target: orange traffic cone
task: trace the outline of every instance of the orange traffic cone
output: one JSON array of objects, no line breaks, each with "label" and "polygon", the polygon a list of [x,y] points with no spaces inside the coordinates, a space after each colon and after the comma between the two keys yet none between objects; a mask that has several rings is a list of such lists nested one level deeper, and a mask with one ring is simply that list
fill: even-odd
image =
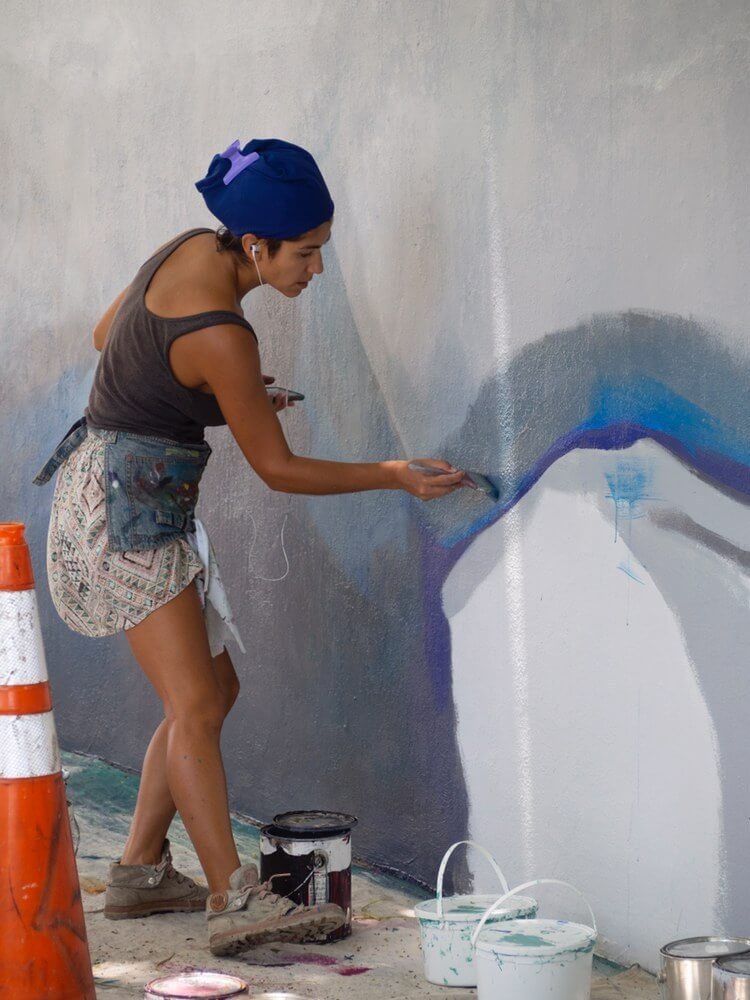
[{"label": "orange traffic cone", "polygon": [[22,523],[0,523],[0,996],[25,1000],[96,1000],[48,681],[30,555]]}]

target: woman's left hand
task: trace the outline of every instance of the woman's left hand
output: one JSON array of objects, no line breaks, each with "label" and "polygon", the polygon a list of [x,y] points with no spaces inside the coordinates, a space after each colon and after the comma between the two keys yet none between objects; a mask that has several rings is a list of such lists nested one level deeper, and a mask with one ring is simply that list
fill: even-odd
[{"label": "woman's left hand", "polygon": [[[275,412],[279,412],[285,408],[294,406],[294,401],[287,401],[286,395],[282,392],[269,392],[268,397]],[[262,375],[263,381],[266,386],[271,386],[275,381],[275,377],[267,375]]]}]

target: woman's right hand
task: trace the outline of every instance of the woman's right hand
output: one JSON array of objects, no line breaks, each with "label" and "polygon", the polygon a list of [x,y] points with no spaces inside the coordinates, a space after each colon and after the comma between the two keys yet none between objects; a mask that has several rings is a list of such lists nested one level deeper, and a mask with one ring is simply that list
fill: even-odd
[{"label": "woman's right hand", "polygon": [[[447,495],[460,487],[464,477],[464,471],[456,469],[446,461],[433,459],[412,459],[407,461],[399,462],[396,472],[396,476],[401,488],[423,501],[428,501]],[[410,463],[415,463],[444,471],[444,474],[436,475],[426,474],[409,468]]]}]

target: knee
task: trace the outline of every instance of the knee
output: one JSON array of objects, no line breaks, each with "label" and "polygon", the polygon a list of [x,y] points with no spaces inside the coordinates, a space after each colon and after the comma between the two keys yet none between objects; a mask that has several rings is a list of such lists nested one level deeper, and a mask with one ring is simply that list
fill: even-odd
[{"label": "knee", "polygon": [[223,693],[218,690],[199,699],[182,699],[179,704],[172,706],[166,713],[167,722],[171,729],[189,727],[192,732],[198,730],[208,735],[217,735],[221,730],[226,714]]}]

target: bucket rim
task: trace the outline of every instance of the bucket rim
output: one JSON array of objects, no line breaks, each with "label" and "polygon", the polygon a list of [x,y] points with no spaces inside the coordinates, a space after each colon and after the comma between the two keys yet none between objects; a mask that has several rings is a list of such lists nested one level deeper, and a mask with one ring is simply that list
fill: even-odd
[{"label": "bucket rim", "polygon": [[[731,936],[698,936],[679,939],[669,942],[660,948],[660,954],[664,957],[686,961],[714,961],[720,958],[735,957],[750,950],[750,938],[746,938]],[[738,948],[727,951],[692,955],[684,955],[676,954],[674,950],[682,946],[705,944],[709,943],[722,944],[737,944]]]},{"label": "bucket rim", "polygon": [[[227,973],[213,972],[206,970],[197,970],[189,973],[174,973],[158,977],[148,982],[144,988],[147,996],[177,999],[181,997],[188,998],[196,995],[189,992],[170,992],[176,990],[184,990],[198,984],[201,977],[205,980],[213,977],[213,987],[224,992],[216,993],[216,997],[232,998],[248,992],[249,984],[241,978]],[[160,992],[159,986],[170,989],[169,993]]]},{"label": "bucket rim", "polygon": [[[443,916],[437,914],[437,896],[421,901],[414,906],[415,916],[423,923],[456,923],[477,924],[487,909],[498,898],[493,894],[461,894],[443,898]],[[502,922],[511,919],[524,919],[523,912],[536,911],[538,907],[537,901],[531,897],[518,896],[507,908],[496,912],[488,923]],[[475,901],[480,908],[476,914],[458,911],[448,907],[460,900]]]},{"label": "bucket rim", "polygon": [[293,810],[274,815],[272,822],[264,826],[262,830],[271,830],[270,835],[282,839],[307,839],[319,836],[330,837],[339,834],[349,833],[358,823],[358,818],[348,813],[329,810]]},{"label": "bucket rim", "polygon": [[[577,952],[581,953],[592,952],[598,938],[598,933],[593,927],[579,922],[548,918],[531,918],[514,921],[505,921],[498,925],[485,926],[480,933],[476,943],[476,951],[488,954],[500,955],[509,959],[542,959],[547,960],[558,955]],[[516,933],[522,935],[526,932],[530,936],[534,929],[542,926],[577,931],[578,935],[572,934],[569,943],[557,944],[551,939],[533,948],[522,942],[513,942],[509,940]]]},{"label": "bucket rim", "polygon": [[[716,959],[714,963],[714,969],[742,979],[750,978],[750,950],[746,951],[722,956]],[[735,968],[741,964],[745,964],[746,968]]]}]

